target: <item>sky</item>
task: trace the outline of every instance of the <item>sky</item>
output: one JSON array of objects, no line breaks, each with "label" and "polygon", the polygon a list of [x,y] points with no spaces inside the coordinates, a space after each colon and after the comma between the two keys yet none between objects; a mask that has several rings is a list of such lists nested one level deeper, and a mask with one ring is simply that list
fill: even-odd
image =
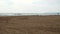
[{"label": "sky", "polygon": [[0,13],[45,13],[54,12],[52,13],[56,12],[54,13],[59,12],[60,12],[60,0],[0,0]]}]

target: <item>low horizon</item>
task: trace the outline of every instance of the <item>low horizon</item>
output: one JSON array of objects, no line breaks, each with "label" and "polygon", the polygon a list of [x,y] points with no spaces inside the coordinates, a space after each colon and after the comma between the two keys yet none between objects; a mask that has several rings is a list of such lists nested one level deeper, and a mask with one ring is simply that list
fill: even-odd
[{"label": "low horizon", "polygon": [[35,15],[43,15],[41,16],[45,15],[43,16],[48,15],[60,15],[60,13],[0,13],[0,16],[24,16]]}]

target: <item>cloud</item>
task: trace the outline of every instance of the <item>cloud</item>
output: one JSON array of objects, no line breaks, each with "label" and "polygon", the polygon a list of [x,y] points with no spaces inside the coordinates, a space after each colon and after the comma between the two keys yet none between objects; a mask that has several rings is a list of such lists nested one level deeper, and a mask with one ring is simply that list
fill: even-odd
[{"label": "cloud", "polygon": [[31,1],[25,0],[27,1],[23,0],[12,0],[13,4],[10,8],[10,12],[17,13],[24,13],[29,11],[27,10],[31,10],[32,6],[32,1],[30,0]]},{"label": "cloud", "polygon": [[58,11],[59,13],[60,9],[60,0],[0,0],[0,13],[39,13],[52,12],[57,12]]},{"label": "cloud", "polygon": [[47,0],[43,1],[43,0],[40,2],[40,1],[36,3],[36,1],[34,6],[36,6],[34,8],[36,9],[36,7],[40,7],[39,8],[39,11],[41,8],[42,11],[47,12],[48,11],[49,12],[56,11],[54,12],[59,11],[60,11],[59,8],[60,10],[60,4],[58,4],[55,0],[45,1]]}]

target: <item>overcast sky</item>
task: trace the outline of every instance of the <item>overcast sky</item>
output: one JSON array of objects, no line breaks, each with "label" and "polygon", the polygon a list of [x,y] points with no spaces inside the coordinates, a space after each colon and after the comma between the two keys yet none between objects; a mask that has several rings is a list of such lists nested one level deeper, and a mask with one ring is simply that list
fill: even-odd
[{"label": "overcast sky", "polygon": [[41,13],[54,12],[60,12],[60,0],[0,0],[0,13]]}]

